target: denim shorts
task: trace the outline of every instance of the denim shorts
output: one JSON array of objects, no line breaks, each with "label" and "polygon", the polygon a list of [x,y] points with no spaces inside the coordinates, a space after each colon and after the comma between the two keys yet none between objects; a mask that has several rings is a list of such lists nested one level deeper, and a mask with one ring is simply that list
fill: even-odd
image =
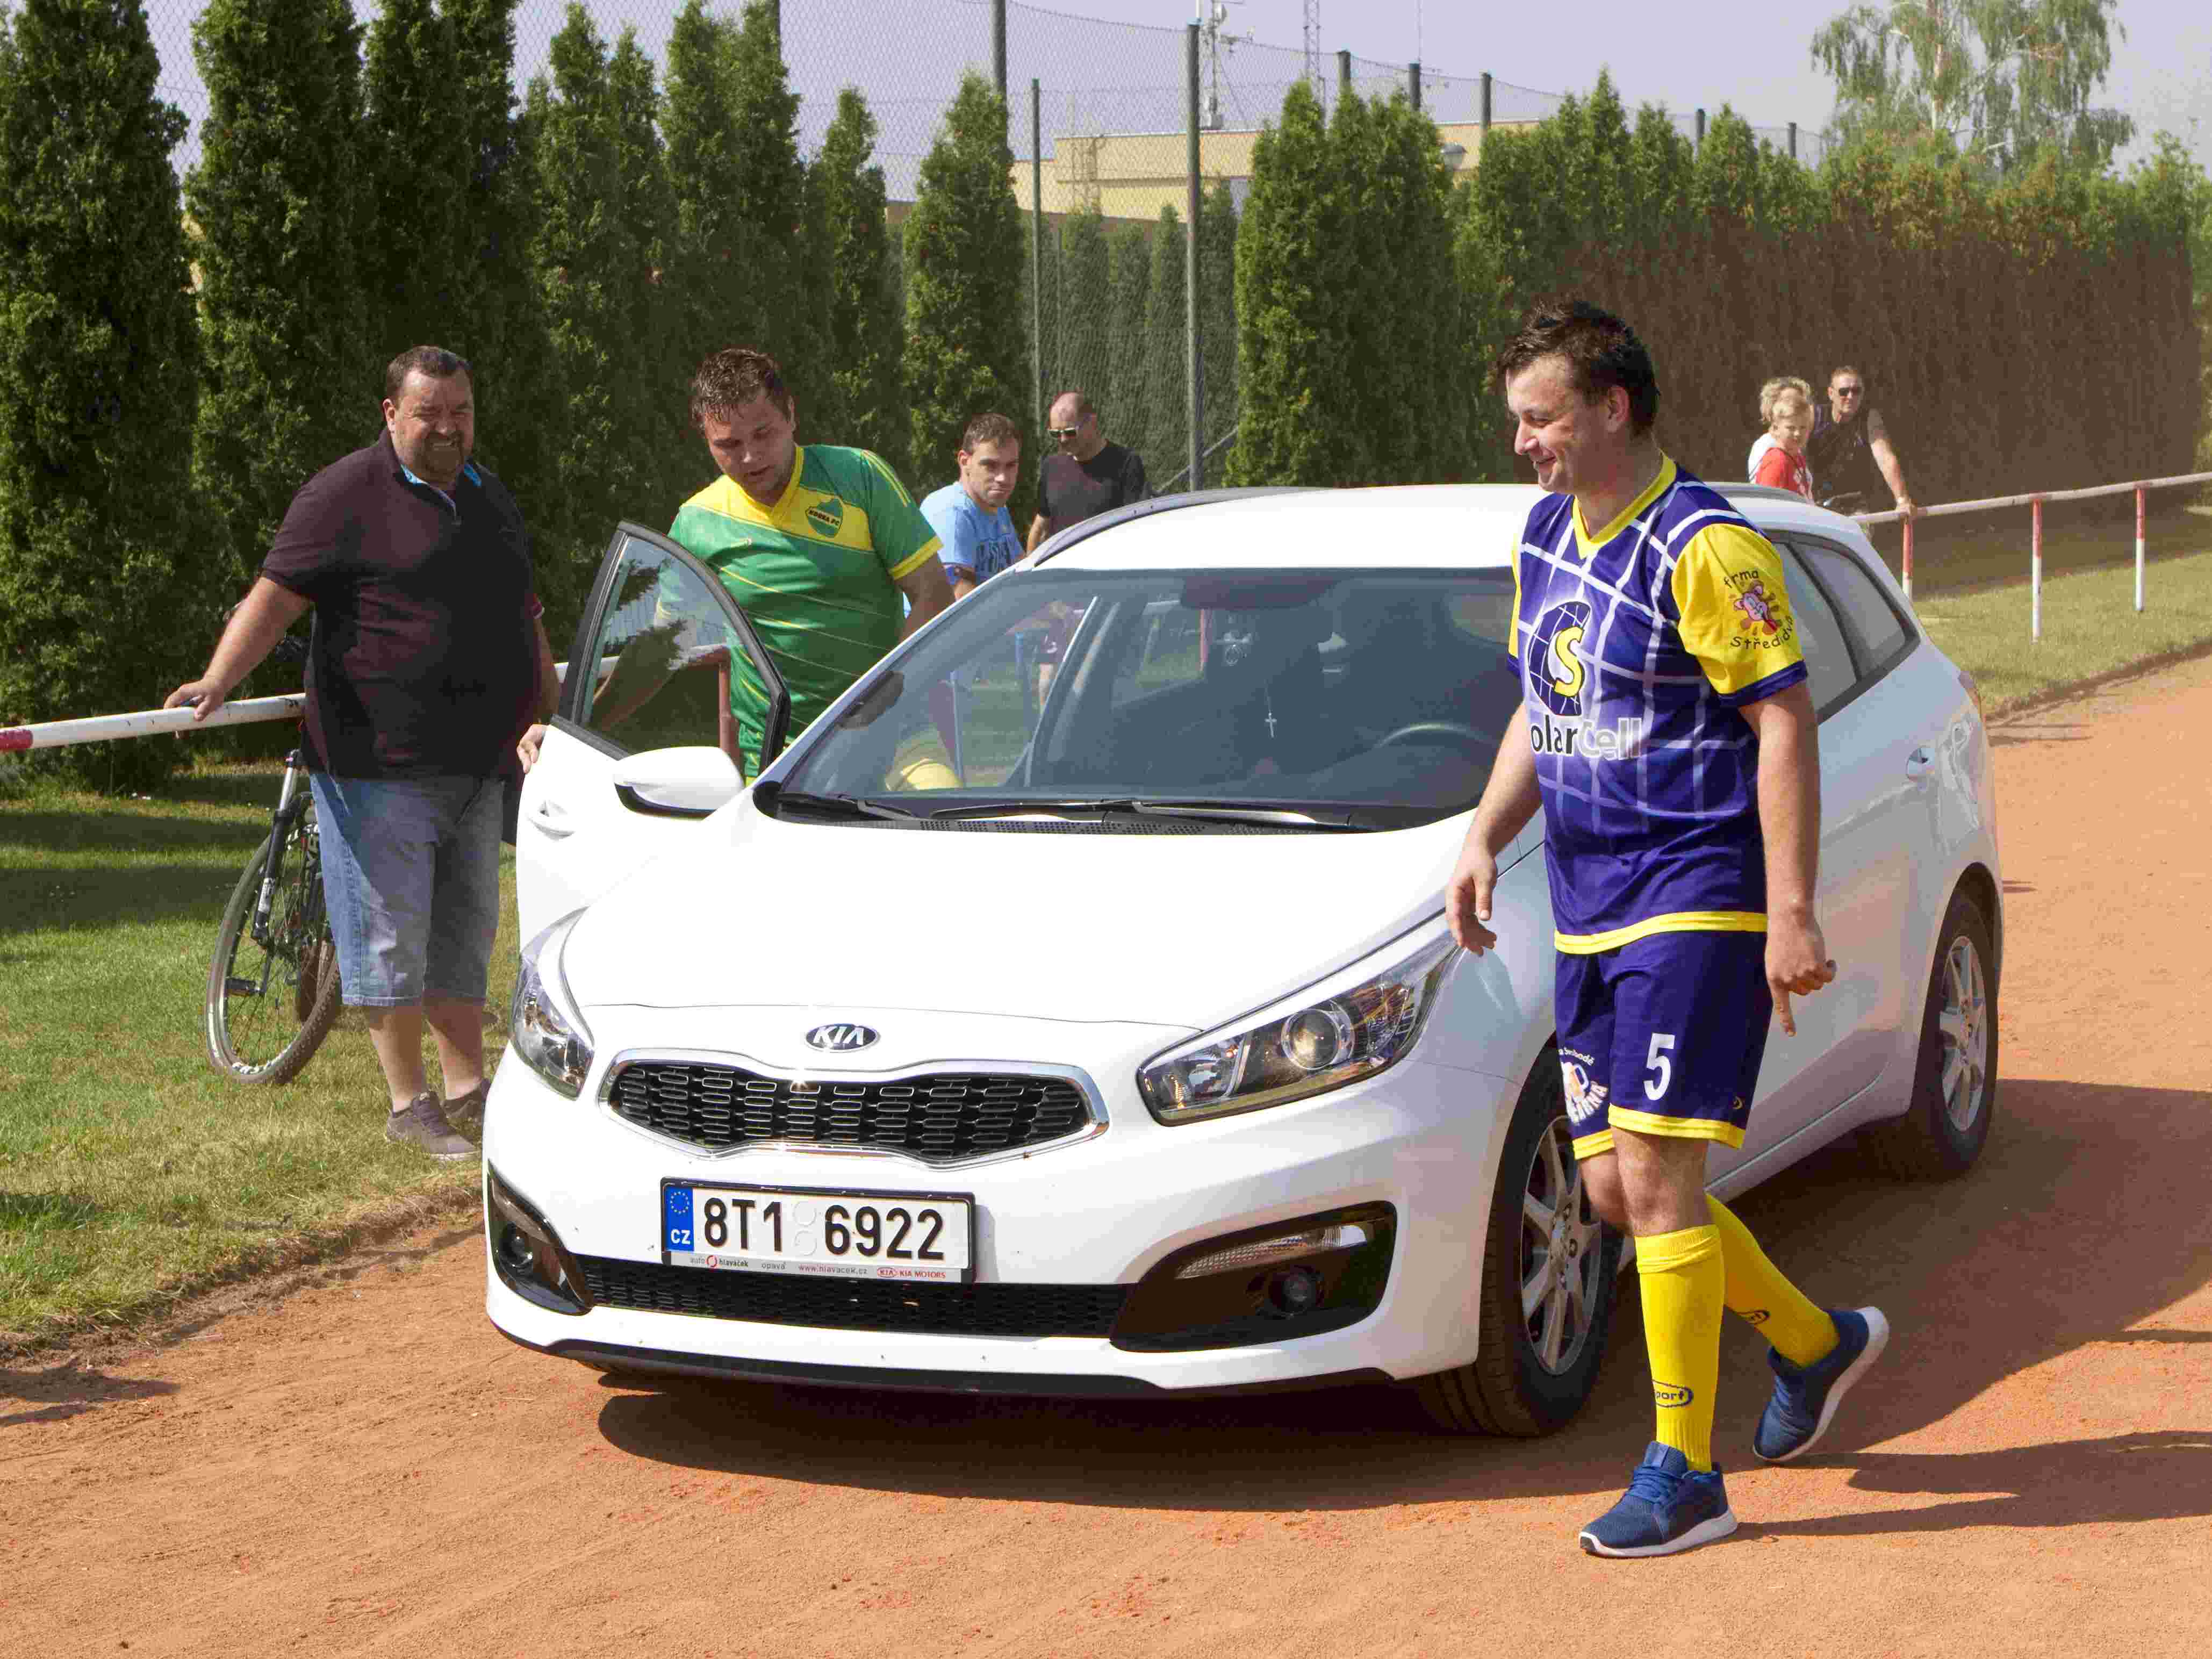
[{"label": "denim shorts", "polygon": [[489,962],[500,915],[499,871],[503,797],[501,781],[451,777],[410,780],[360,780],[316,772],[311,781],[319,826],[324,889],[347,1006],[410,1007],[428,999],[481,1002],[486,995]]}]

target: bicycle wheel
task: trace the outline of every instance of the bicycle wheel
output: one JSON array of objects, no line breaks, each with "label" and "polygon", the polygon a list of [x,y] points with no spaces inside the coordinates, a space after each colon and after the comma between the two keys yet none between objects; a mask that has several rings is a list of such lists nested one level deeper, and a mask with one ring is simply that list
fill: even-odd
[{"label": "bicycle wheel", "polygon": [[[271,1085],[290,1081],[307,1064],[336,1020],[339,1009],[339,980],[325,910],[313,806],[307,804],[289,825],[264,840],[242,873],[226,908],[210,969],[205,995],[205,1049],[214,1068],[241,1084]],[[262,880],[274,851],[277,876],[267,917],[256,921]]]}]

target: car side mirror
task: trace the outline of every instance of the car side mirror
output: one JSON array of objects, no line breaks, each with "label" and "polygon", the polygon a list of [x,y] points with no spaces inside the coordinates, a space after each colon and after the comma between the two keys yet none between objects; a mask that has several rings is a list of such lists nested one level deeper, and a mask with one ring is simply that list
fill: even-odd
[{"label": "car side mirror", "polygon": [[720,749],[711,746],[685,746],[641,751],[622,759],[612,771],[612,784],[618,799],[628,810],[647,815],[701,817],[708,816],[735,798],[744,784],[737,767]]}]

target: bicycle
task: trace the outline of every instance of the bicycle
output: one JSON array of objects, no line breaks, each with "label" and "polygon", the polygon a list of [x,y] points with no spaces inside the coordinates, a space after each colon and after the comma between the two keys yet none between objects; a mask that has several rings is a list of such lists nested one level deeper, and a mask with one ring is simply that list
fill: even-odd
[{"label": "bicycle", "polygon": [[208,1059],[216,1070],[241,1084],[273,1085],[289,1082],[307,1065],[332,1027],[340,1011],[340,980],[322,885],[319,825],[300,750],[290,751],[269,833],[244,869],[225,908],[206,982],[204,1030]]}]

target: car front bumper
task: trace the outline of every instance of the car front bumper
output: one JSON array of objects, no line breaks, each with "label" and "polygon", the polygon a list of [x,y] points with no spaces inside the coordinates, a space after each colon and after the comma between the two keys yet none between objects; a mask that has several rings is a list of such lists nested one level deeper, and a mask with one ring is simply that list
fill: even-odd
[{"label": "car front bumper", "polygon": [[[519,1344],[605,1368],[881,1387],[1083,1396],[1247,1389],[1340,1380],[1413,1377],[1468,1361],[1474,1352],[1481,1251],[1498,1145],[1517,1092],[1501,1078],[1407,1059],[1381,1076],[1312,1100],[1208,1122],[1165,1127],[1152,1121],[1134,1089],[1135,1066],[1182,1035],[1162,1028],[987,1020],[940,1022],[937,1034],[967,1055],[1044,1054],[1086,1082],[1107,1122],[1093,1137],[964,1166],[771,1147],[707,1156],[623,1122],[597,1097],[597,1073],[581,1100],[565,1100],[517,1061],[500,1067],[486,1118],[485,1162],[498,1181],[537,1212],[570,1256],[602,1272],[663,1262],[658,1238],[664,1179],[866,1192],[973,1194],[978,1286],[1133,1286],[1212,1240],[1364,1206],[1393,1217],[1388,1277],[1372,1311],[1341,1328],[1279,1340],[1141,1352],[1106,1335],[1004,1336],[773,1322],[598,1304],[573,1314],[518,1294],[488,1257],[497,1235],[488,1224],[487,1314]],[[696,1012],[623,1010],[623,1049],[672,1048],[702,1028]]]}]

